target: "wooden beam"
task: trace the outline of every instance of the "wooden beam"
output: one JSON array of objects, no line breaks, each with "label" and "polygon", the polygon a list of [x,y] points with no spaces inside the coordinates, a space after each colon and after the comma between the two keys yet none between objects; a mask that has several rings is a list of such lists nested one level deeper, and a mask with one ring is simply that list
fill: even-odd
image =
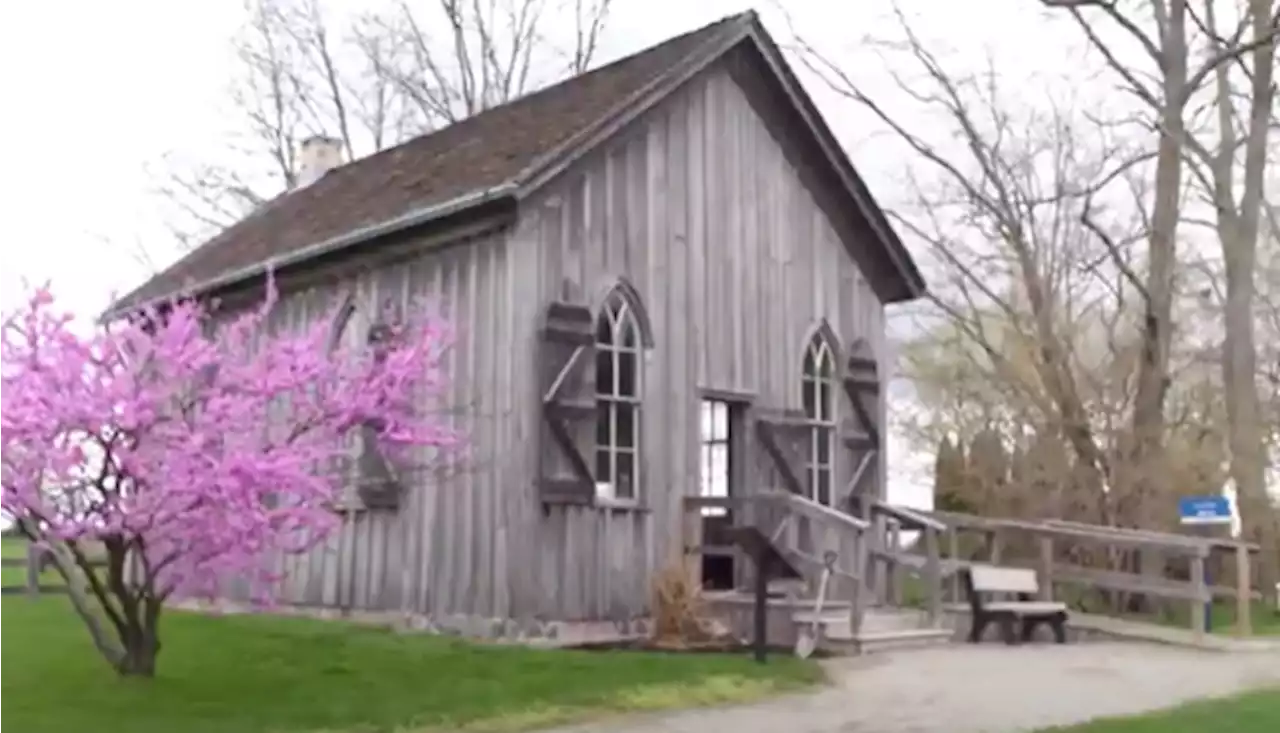
[{"label": "wooden beam", "polygon": [[755,421],[755,430],[757,439],[771,459],[787,490],[797,495],[804,495],[805,491],[805,485],[796,474],[792,461],[779,441],[777,433],[778,427],[770,420],[762,416]]}]

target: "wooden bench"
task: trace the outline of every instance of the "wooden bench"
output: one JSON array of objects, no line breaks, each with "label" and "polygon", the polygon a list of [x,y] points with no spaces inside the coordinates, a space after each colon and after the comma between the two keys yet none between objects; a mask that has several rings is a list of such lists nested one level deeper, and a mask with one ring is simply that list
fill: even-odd
[{"label": "wooden bench", "polygon": [[[979,643],[986,627],[992,622],[999,623],[1003,640],[1010,645],[1030,640],[1039,624],[1045,623],[1051,627],[1057,644],[1065,643],[1065,627],[1068,609],[1064,603],[1033,600],[1039,590],[1036,574],[1034,570],[976,564],[962,571],[962,579],[972,616],[972,624],[968,639],[970,643]],[[1017,600],[992,600],[987,597],[994,594],[1015,596]]]}]

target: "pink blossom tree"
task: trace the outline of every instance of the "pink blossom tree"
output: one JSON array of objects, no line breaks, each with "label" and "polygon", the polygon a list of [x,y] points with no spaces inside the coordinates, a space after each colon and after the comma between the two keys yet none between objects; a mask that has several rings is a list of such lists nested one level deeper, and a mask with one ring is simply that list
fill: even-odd
[{"label": "pink blossom tree", "polygon": [[[459,440],[440,420],[436,401],[446,384],[441,361],[450,339],[443,323],[422,311],[381,324],[365,348],[333,346],[336,312],[296,332],[273,329],[269,318],[277,301],[273,282],[261,307],[236,316],[219,317],[195,302],[175,302],[140,312],[118,322],[77,332],[72,317],[57,310],[48,287],[36,290],[24,308],[3,318],[2,401],[2,507],[31,541],[48,550],[69,588],[69,598],[100,652],[120,675],[153,676],[159,648],[159,620],[166,601],[179,597],[212,597],[229,577],[249,580],[257,598],[268,600],[280,579],[273,570],[280,555],[306,552],[339,526],[333,507],[344,487],[352,430],[370,434],[391,465],[408,460],[430,461],[454,450]],[[94,566],[94,552],[105,553],[106,568]]]}]

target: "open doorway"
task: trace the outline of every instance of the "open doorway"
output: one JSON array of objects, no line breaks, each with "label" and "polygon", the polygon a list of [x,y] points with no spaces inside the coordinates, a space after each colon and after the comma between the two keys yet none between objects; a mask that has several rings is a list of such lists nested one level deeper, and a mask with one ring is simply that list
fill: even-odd
[{"label": "open doorway", "polygon": [[[738,455],[734,447],[741,432],[743,405],[722,399],[704,398],[700,406],[700,494],[705,497],[728,497],[734,494]],[[704,507],[702,511],[703,534],[702,577],[703,587],[710,590],[728,590],[734,587],[734,550],[726,536],[726,530],[733,526],[733,512],[719,507]]]}]

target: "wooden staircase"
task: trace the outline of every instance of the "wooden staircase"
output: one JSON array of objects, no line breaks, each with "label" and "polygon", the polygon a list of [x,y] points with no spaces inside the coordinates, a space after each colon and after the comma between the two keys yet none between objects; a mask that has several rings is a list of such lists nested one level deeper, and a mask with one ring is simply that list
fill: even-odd
[{"label": "wooden staircase", "polygon": [[[827,655],[848,656],[934,647],[950,643],[954,632],[938,623],[930,623],[928,612],[919,609],[882,606],[863,609],[857,630],[853,626],[852,601],[828,598],[823,602],[821,613],[817,611],[817,600],[809,584],[802,581],[775,581],[770,583],[770,597],[767,605],[769,642],[774,647],[793,647],[801,634],[810,631],[817,618],[820,630],[817,648]],[[740,631],[750,629],[755,600],[750,590],[738,589],[730,591],[708,592],[703,595],[713,614],[725,620],[731,628]]]},{"label": "wooden staircase", "polygon": [[[854,655],[932,647],[951,643],[953,633],[950,629],[928,623],[927,614],[917,609],[884,607],[864,610],[859,630],[852,630],[849,610],[824,610],[820,617],[823,628],[818,647],[829,654]],[[814,611],[796,611],[791,618],[797,625],[806,626],[812,623],[815,616]]]}]

